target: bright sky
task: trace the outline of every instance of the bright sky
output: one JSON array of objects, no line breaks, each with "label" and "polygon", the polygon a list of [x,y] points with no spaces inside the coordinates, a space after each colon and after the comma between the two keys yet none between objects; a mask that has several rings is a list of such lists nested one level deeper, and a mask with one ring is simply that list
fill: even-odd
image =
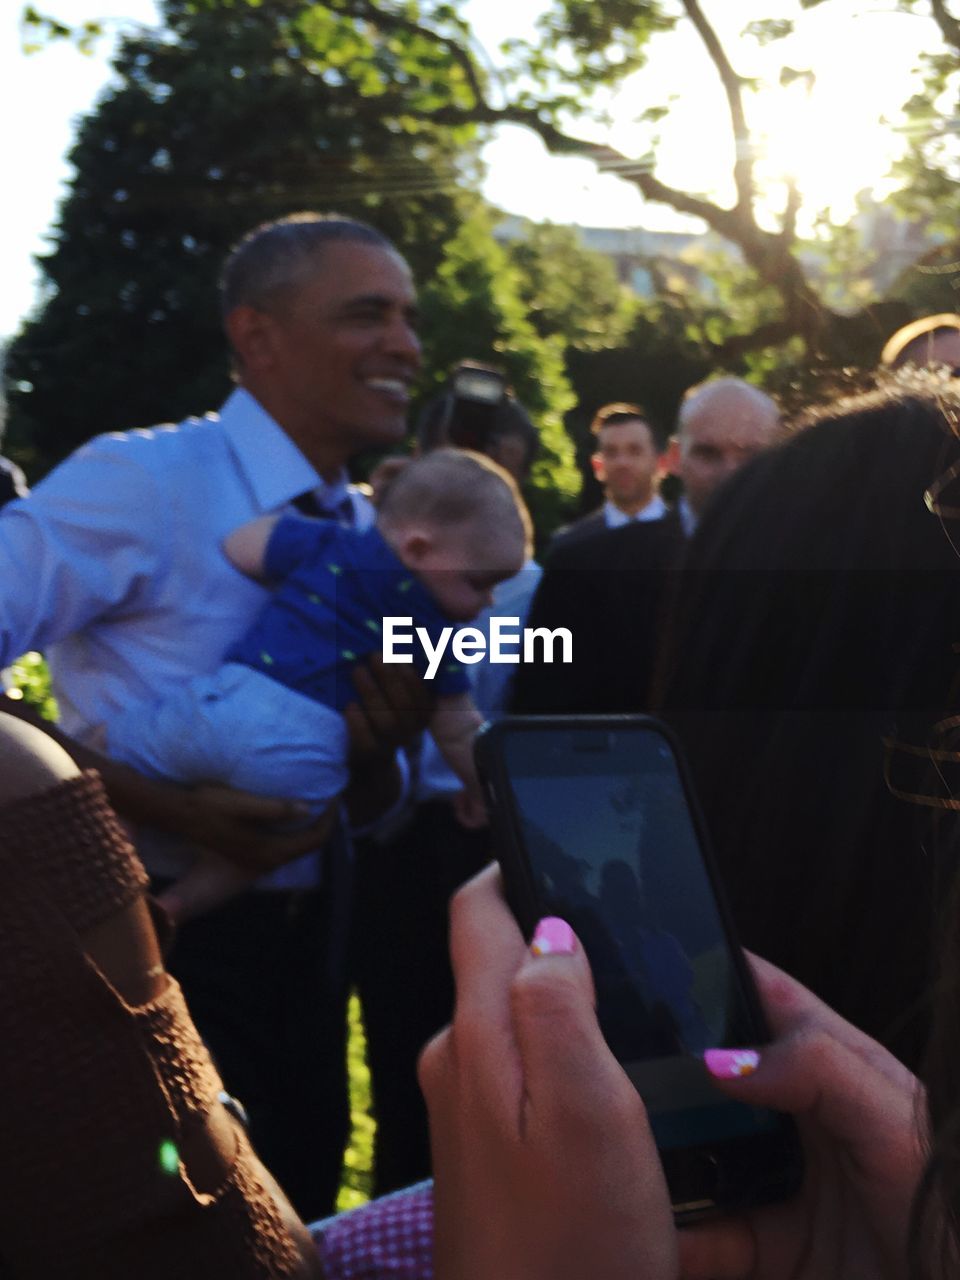
[{"label": "bright sky", "polygon": [[[791,166],[813,209],[833,205],[835,217],[847,216],[856,191],[881,184],[897,145],[897,135],[880,125],[881,117],[893,118],[911,91],[911,75],[921,48],[936,48],[936,33],[929,19],[885,11],[853,16],[854,8],[866,9],[872,0],[833,0],[804,14],[797,36],[764,50],[740,33],[751,18],[796,15],[796,0],[705,0],[704,8],[725,42],[739,73],[760,78],[766,87],[752,99],[755,121],[768,139],[771,204],[783,197],[776,183]],[[1,120],[5,183],[0,334],[11,334],[35,300],[38,276],[30,256],[41,251],[69,170],[65,160],[77,118],[89,110],[109,76],[110,41],[103,41],[92,58],[59,43],[29,57],[22,54],[18,19],[22,0],[6,0],[0,13],[0,82],[4,85],[6,108]],[[659,41],[667,48],[624,86],[609,106],[615,123],[608,139],[629,155],[640,156],[649,148],[649,127],[635,123],[644,108],[672,103],[670,122],[662,125],[657,174],[667,182],[729,198],[731,159],[728,120],[722,92],[692,28],[687,25]],[[598,176],[588,161],[550,158],[537,140],[519,128],[504,128],[486,150],[489,174],[484,193],[502,208],[533,218],[597,226],[675,227],[682,225],[671,212],[643,202],[635,189],[612,176]],[[42,7],[70,24],[92,17],[111,19],[110,30],[120,31],[131,22],[155,22],[155,0],[48,0]],[[510,0],[510,30],[503,28],[504,5],[470,0],[466,8],[481,42],[492,51],[503,37],[528,36],[544,0]],[[814,67],[818,78],[812,91],[779,88],[779,69],[785,64],[799,70]]]}]

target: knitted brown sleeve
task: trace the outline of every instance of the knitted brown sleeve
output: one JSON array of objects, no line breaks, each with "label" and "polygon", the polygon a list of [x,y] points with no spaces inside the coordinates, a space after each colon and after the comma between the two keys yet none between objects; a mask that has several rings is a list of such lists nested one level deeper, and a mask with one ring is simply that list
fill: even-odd
[{"label": "knitted brown sleeve", "polygon": [[148,879],[108,800],[98,773],[88,771],[54,788],[0,808],[0,869],[0,874],[15,873],[18,867],[26,871],[78,932],[83,932],[127,905],[146,890]]},{"label": "knitted brown sleeve", "polygon": [[214,1141],[208,1122],[221,1083],[172,979],[159,998],[137,1009],[127,1005],[83,951],[81,932],[136,899],[147,880],[110,809],[96,775],[84,775],[37,797],[0,808],[0,1170],[0,1263],[25,1280],[74,1277],[101,1280],[219,1280],[264,1280],[292,1275],[300,1252],[285,1228],[245,1137],[226,1126],[229,1142],[217,1147],[224,1171],[221,1184],[204,1195],[195,1190],[183,1148]]}]

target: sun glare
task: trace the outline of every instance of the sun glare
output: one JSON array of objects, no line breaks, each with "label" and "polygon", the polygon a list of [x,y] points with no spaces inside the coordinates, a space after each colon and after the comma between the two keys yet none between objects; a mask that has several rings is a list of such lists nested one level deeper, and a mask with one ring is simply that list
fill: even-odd
[{"label": "sun glare", "polygon": [[[742,32],[760,7],[755,0],[713,0],[708,11],[738,72],[758,86],[743,92],[756,150],[759,217],[774,229],[785,204],[787,179],[795,181],[803,199],[798,229],[808,235],[816,215],[827,209],[835,222],[851,216],[859,191],[888,192],[890,167],[903,146],[903,135],[882,121],[894,119],[916,86],[915,69],[920,51],[933,41],[932,24],[912,15],[877,12],[859,17],[838,15],[835,6],[815,7],[803,15],[792,37],[763,48]],[[690,25],[681,23],[651,54],[648,65],[625,82],[611,104],[609,131],[599,133],[631,159],[655,151],[657,176],[671,186],[729,204],[736,198],[732,183],[733,149],[728,110],[717,75]],[[588,225],[678,227],[679,215],[639,198],[635,188],[598,174],[584,162],[549,160],[539,143],[529,137],[507,140],[503,130],[501,148],[490,148],[489,191],[505,208],[535,217],[562,217]],[[767,13],[798,15],[798,6],[784,0],[766,0]],[[650,107],[669,107],[669,116],[652,126],[642,118]],[[577,121],[573,131],[585,135],[589,129]]]},{"label": "sun glare", "polygon": [[767,215],[782,211],[788,180],[796,185],[802,200],[801,230],[808,230],[814,215],[827,210],[835,221],[851,215],[857,194],[866,189],[883,194],[890,184],[888,179],[893,162],[903,149],[903,135],[881,122],[885,110],[893,116],[903,101],[881,81],[861,72],[857,86],[850,84],[849,69],[826,63],[814,77],[798,77],[788,85],[767,87],[756,94],[750,110],[757,147],[757,175]]}]

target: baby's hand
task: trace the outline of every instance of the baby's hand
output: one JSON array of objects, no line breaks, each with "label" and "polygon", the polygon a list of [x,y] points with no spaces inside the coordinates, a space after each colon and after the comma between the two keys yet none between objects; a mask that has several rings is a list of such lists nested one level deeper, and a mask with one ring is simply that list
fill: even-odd
[{"label": "baby's hand", "polygon": [[181,924],[222,904],[248,887],[257,876],[240,868],[221,856],[210,852],[204,852],[182,878],[159,895],[159,902],[176,924]]}]

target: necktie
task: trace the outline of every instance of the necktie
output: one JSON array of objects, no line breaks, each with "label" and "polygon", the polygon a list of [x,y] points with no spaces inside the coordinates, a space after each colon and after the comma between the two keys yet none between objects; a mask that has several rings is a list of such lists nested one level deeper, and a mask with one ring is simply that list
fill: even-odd
[{"label": "necktie", "polygon": [[331,505],[321,500],[314,489],[299,495],[292,500],[292,504],[301,514],[311,518],[333,520],[348,526],[353,524],[353,506],[349,496],[345,495]]}]

